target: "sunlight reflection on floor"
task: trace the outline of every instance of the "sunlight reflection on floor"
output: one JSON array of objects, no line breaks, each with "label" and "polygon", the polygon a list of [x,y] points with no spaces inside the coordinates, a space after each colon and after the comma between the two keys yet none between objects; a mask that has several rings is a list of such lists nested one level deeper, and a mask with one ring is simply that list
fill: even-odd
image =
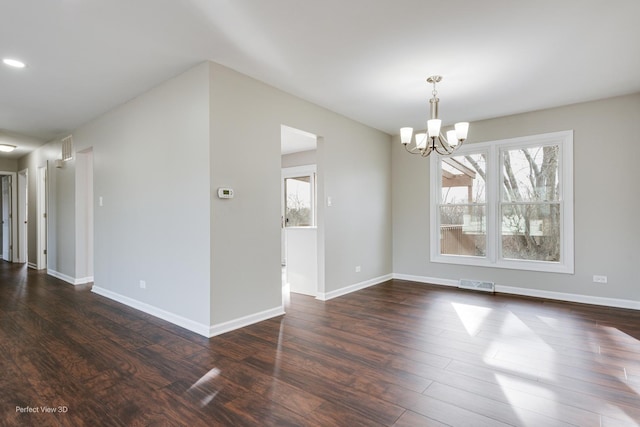
[{"label": "sunlight reflection on floor", "polygon": [[[500,328],[500,338],[494,340],[487,347],[483,361],[488,365],[501,370],[504,374],[496,373],[495,377],[509,403],[524,425],[528,425],[526,418],[530,410],[558,419],[576,417],[570,412],[581,411],[585,425],[597,427],[616,426],[640,427],[640,421],[634,418],[635,410],[630,412],[633,406],[618,405],[604,400],[595,400],[595,405],[575,407],[558,404],[558,397],[554,391],[555,385],[562,386],[566,374],[563,367],[577,367],[577,369],[595,369],[610,380],[617,380],[626,386],[630,392],[640,394],[640,382],[628,375],[625,360],[633,360],[640,347],[640,341],[617,328],[598,325],[598,328],[607,334],[591,330],[586,333],[569,329],[567,335],[562,335],[568,340],[566,344],[557,336],[552,334],[546,338],[557,344],[551,345],[512,312],[506,314]],[[542,322],[555,330],[561,330],[567,327],[566,323],[549,317],[535,316]],[[580,357],[583,364],[574,365],[567,357],[576,352],[574,341],[580,343]],[[595,368],[601,366],[601,371]]]},{"label": "sunlight reflection on floor", "polygon": [[486,317],[491,313],[492,309],[486,307],[457,303],[451,303],[458,316],[469,335],[473,336],[478,332]]},{"label": "sunlight reflection on floor", "polygon": [[[554,402],[555,394],[543,386],[526,379],[520,379],[500,374],[496,374],[496,379],[509,403],[520,419],[524,421],[529,411],[533,411],[548,417],[555,419],[563,419],[558,413],[558,404]],[[597,414],[594,414],[594,420],[597,419]]]},{"label": "sunlight reflection on floor", "polygon": [[221,371],[217,368],[214,368],[210,370],[190,387],[187,391],[188,393],[201,394],[205,395],[200,399],[200,403],[201,407],[208,405],[215,397],[219,392],[219,390],[213,387],[212,381],[213,381],[220,375]]},{"label": "sunlight reflection on floor", "polygon": [[545,316],[542,316],[538,315],[537,318],[544,323],[549,326],[553,329],[558,329],[556,328],[562,327],[562,323],[565,322],[558,319]]}]

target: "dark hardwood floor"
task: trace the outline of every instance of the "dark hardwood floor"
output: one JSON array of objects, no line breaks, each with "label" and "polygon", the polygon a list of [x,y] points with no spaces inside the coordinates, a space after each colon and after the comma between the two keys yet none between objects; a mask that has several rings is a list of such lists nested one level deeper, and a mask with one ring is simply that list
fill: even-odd
[{"label": "dark hardwood floor", "polygon": [[351,426],[640,426],[640,312],[479,293],[393,280],[325,303],[292,293],[286,314],[209,340],[168,323],[91,293],[90,286],[75,287],[20,265],[1,263],[0,271],[0,425],[5,426]]}]

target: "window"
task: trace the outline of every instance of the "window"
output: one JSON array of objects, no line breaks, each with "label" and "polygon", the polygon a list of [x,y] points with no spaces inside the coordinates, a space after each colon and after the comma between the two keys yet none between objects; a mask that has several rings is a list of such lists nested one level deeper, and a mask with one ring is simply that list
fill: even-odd
[{"label": "window", "polygon": [[285,227],[310,227],[315,226],[315,204],[316,206],[315,169],[314,165],[305,167],[298,167],[283,169],[283,215]]},{"label": "window", "polygon": [[568,131],[520,138],[467,145],[462,147],[452,156],[433,156],[431,160],[431,261],[438,262],[542,271],[573,273],[573,234],[572,131]]},{"label": "window", "polygon": [[440,220],[440,246],[442,254],[457,255],[486,256],[486,215],[487,211],[485,174],[486,166],[486,153],[475,153],[464,156],[441,157],[441,196],[437,214]]}]

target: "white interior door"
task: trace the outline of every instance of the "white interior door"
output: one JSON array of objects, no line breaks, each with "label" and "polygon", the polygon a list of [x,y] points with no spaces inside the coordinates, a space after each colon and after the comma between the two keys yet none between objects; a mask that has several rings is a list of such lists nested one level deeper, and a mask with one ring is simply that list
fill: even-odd
[{"label": "white interior door", "polygon": [[291,292],[313,296],[317,296],[318,273],[317,252],[317,231],[316,227],[291,227],[286,230],[286,243],[288,251],[287,256],[286,276],[290,291]]},{"label": "white interior door", "polygon": [[47,266],[47,169],[45,165],[38,168],[37,195],[37,214],[38,218],[37,229],[37,269],[45,269]]},{"label": "white interior door", "polygon": [[6,261],[11,261],[11,176],[1,176],[2,188],[2,259]]}]

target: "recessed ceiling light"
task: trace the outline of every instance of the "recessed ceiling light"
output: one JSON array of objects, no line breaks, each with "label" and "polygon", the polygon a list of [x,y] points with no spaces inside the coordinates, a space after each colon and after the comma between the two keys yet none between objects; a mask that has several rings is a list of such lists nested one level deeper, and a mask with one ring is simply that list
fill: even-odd
[{"label": "recessed ceiling light", "polygon": [[16,146],[7,144],[0,144],[0,152],[12,152],[14,149],[15,151]]},{"label": "recessed ceiling light", "polygon": [[3,61],[4,64],[15,68],[23,68],[26,66],[25,63],[22,62],[18,60],[9,58],[4,58]]}]

